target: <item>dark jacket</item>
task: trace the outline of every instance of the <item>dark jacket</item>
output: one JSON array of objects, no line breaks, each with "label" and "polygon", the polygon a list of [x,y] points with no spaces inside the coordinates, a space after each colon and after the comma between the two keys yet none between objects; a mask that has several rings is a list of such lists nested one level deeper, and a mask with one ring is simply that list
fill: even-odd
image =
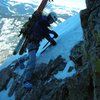
[{"label": "dark jacket", "polygon": [[41,16],[41,18],[39,18],[39,20],[35,23],[31,29],[30,34],[30,40],[32,41],[33,40],[39,43],[42,39],[46,38],[48,41],[52,43],[53,39],[53,38],[50,37],[50,34],[54,34],[56,33],[48,28],[49,26],[50,28],[50,25],[47,19],[47,16]]}]

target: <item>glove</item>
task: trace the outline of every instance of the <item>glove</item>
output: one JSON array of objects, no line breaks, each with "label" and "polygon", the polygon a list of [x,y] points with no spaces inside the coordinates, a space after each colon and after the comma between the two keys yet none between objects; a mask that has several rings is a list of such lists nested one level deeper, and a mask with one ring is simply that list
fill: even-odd
[{"label": "glove", "polygon": [[57,39],[58,35],[55,31],[51,31],[54,36],[55,39],[56,37]]},{"label": "glove", "polygon": [[54,34],[54,38],[57,38],[58,36],[59,35],[55,32]]},{"label": "glove", "polygon": [[54,40],[52,40],[51,43],[54,47],[56,45],[56,41]]}]

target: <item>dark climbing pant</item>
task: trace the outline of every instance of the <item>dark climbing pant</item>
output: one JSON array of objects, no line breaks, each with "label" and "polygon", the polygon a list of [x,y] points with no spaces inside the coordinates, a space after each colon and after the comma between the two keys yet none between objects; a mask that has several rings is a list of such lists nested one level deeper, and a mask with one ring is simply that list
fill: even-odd
[{"label": "dark climbing pant", "polygon": [[25,74],[24,78],[24,82],[29,81],[31,80],[33,72],[35,68],[36,62],[36,53],[39,47],[39,44],[29,43],[27,49],[28,47],[29,55],[29,59],[27,65],[25,69],[24,76]]}]

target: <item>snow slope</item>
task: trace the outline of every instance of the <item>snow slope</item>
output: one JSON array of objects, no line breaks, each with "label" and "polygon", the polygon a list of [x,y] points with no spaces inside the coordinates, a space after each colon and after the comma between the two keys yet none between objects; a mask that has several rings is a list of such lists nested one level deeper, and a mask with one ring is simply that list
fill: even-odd
[{"label": "snow slope", "polygon": [[[41,49],[46,42],[47,42],[46,40],[42,41],[41,45],[37,54],[37,63],[42,63],[40,62],[48,63],[50,59],[54,59],[59,55],[61,55],[66,59],[67,63],[67,64],[63,70],[64,71],[58,71],[58,73],[54,75],[55,78],[60,79],[65,79],[66,77],[70,77],[74,74],[76,73],[75,66],[73,62],[69,59],[70,52],[73,47],[76,44],[80,41],[83,40],[83,32],[81,26],[80,19],[80,15],[78,14],[70,18],[64,22],[62,23],[58,26],[54,28],[53,28],[59,35],[58,39],[55,41],[57,41],[57,45],[53,47],[53,46],[49,48],[42,54],[40,54],[41,50]],[[0,100],[15,100],[14,98],[14,94],[13,96],[9,98],[7,94],[9,90],[9,87],[8,89],[1,92],[0,93]],[[2,66],[0,66],[0,69],[2,69],[8,65],[13,61],[16,59],[17,59],[21,56],[18,55],[16,55],[9,58],[9,59],[4,62]],[[73,70],[70,72],[68,72],[68,69],[71,67],[69,66],[73,67]],[[13,82],[9,81],[11,82],[7,85],[11,86],[9,85]]]},{"label": "snow slope", "polygon": [[[47,49],[42,55],[38,56],[37,64],[38,63],[42,63],[40,62],[47,63],[48,63],[50,59],[55,59],[58,55],[62,55],[66,60],[67,62],[69,59],[70,51],[73,47],[73,46],[79,42],[79,41],[83,40],[83,32],[81,26],[80,19],[80,15],[78,14],[70,18],[64,22],[62,23],[58,26],[53,29],[54,30],[59,34],[59,36],[57,40],[55,41],[57,41],[57,45],[55,46],[53,46]],[[40,52],[42,47],[40,47],[40,48],[37,55],[39,55]]]},{"label": "snow slope", "polygon": [[[43,40],[37,53],[37,63],[47,63],[51,60],[49,59],[55,59],[57,56],[62,55],[62,57],[66,59],[66,61],[69,61],[70,50],[74,47],[72,46],[76,46],[74,45],[76,44],[80,41],[83,40],[83,32],[81,27],[80,18],[80,14],[78,14],[74,16],[65,21],[57,26],[58,27],[53,28],[53,30],[55,30],[58,34],[59,36],[56,41],[57,41],[57,45],[56,46],[52,46],[46,50],[43,54],[40,54],[41,50],[41,49],[47,41],[48,40]],[[17,55],[13,56],[15,55],[12,56],[10,57],[0,66],[0,69],[4,69],[2,68],[6,67],[12,62],[16,59],[17,59],[21,56]]]},{"label": "snow slope", "polygon": [[[31,16],[31,15],[36,9],[39,5],[42,0],[1,0],[0,3],[0,66],[4,61],[4,60],[8,58],[11,55],[17,44],[19,39],[18,35],[20,32],[21,27],[23,26],[26,21],[28,21],[29,16]],[[48,3],[44,10],[44,13],[48,14],[48,13],[52,11],[56,12],[58,17],[58,21],[56,22],[60,23],[64,21],[69,18],[69,17],[74,15],[78,13],[81,10],[77,8],[74,8],[62,5],[57,5],[56,2],[50,2],[52,3]],[[51,25],[54,26],[56,26],[56,24]]]},{"label": "snow slope", "polygon": [[[42,41],[42,42],[37,54],[37,63],[42,63],[40,62],[48,63],[50,59],[54,59],[59,55],[61,55],[67,60],[65,61],[69,60],[70,51],[74,45],[78,43],[79,41],[83,40],[83,32],[81,27],[80,18],[80,14],[78,14],[68,19],[62,23],[58,25],[59,26],[53,28],[53,30],[55,30],[58,34],[59,36],[56,41],[57,41],[57,45],[55,46],[53,46],[49,48],[42,54],[40,54],[41,50],[41,49],[46,42],[47,42],[46,40]],[[19,55],[15,55],[17,56],[13,56],[9,58],[8,59],[8,60],[3,63],[2,66],[6,66],[17,58],[19,58]]]}]

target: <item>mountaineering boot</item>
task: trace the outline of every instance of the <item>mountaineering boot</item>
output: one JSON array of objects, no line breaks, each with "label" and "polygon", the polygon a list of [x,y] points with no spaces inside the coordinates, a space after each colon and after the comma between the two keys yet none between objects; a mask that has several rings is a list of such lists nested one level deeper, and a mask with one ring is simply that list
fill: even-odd
[{"label": "mountaineering boot", "polygon": [[24,88],[28,89],[32,89],[33,85],[29,82],[25,82],[23,85]]}]

